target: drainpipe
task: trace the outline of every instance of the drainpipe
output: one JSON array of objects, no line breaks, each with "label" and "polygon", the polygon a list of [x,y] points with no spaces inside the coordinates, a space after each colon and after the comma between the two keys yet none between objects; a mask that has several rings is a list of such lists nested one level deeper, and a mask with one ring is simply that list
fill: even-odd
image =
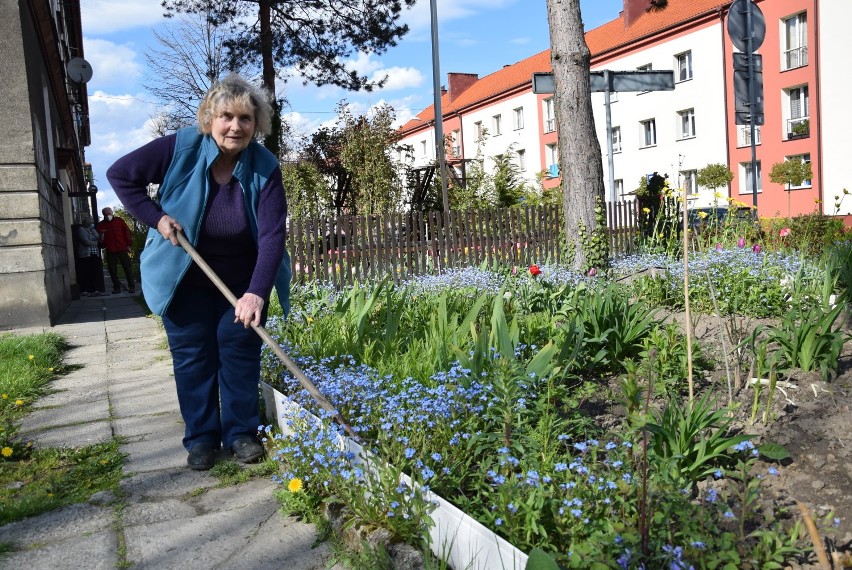
[{"label": "drainpipe", "polygon": [[[725,130],[725,142],[728,167],[731,170],[731,160],[730,133],[727,127],[729,119],[727,115],[729,110],[727,68],[728,64],[726,48],[726,39],[724,6],[719,6],[718,11],[720,26],[720,32],[723,62],[723,103],[726,115],[725,120],[726,127]],[[728,182],[728,188],[729,198],[732,198],[732,193],[731,182]],[[717,201],[714,195],[714,203]],[[735,124],[734,128],[737,128]]]},{"label": "drainpipe", "polygon": [[820,134],[816,142],[817,162],[817,176],[819,183],[817,188],[818,192],[818,199],[822,205],[823,214],[827,213],[823,199],[824,193],[824,183],[822,174],[823,170],[822,149],[823,144],[821,126],[821,107],[820,103],[821,91],[820,45],[819,42],[820,37],[819,30],[820,21],[819,12],[819,0],[814,0],[814,26],[812,26],[814,33],[814,49],[815,47],[814,62],[816,90],[814,101],[816,101],[816,132]]}]

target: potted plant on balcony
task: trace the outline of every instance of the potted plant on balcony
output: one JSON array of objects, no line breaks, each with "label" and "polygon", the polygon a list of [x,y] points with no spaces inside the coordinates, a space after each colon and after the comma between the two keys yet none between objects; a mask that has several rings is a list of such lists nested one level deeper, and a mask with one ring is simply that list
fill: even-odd
[{"label": "potted plant on balcony", "polygon": [[805,119],[791,125],[790,131],[788,134],[788,139],[802,138],[809,135],[809,119]]}]

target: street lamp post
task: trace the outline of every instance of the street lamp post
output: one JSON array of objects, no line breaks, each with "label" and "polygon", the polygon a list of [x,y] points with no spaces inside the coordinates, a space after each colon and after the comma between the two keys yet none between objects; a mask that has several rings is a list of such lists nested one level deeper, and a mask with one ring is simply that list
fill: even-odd
[{"label": "street lamp post", "polygon": [[434,120],[436,156],[440,173],[443,207],[446,224],[449,220],[449,206],[446,175],[446,162],[443,129],[443,118],[441,100],[441,93],[438,34],[438,28],[436,0],[430,0],[431,16],[431,30],[434,104],[433,105],[435,115]]}]

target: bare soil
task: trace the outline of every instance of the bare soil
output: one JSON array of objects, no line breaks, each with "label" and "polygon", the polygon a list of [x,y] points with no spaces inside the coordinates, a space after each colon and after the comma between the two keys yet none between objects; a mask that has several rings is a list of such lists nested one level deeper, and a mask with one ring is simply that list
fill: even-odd
[{"label": "bare soil", "polygon": [[[791,456],[777,465],[778,477],[763,476],[761,506],[764,513],[796,520],[804,520],[798,502],[804,505],[815,522],[833,568],[852,568],[852,342],[848,341],[841,356],[837,373],[826,382],[820,373],[791,372],[788,376],[782,376],[767,409],[767,387],[763,388],[756,417],[752,420],[755,389],[748,385],[749,363],[743,363],[740,386],[736,385],[733,369],[730,391],[723,361],[719,330],[735,328],[748,333],[761,323],[771,322],[739,317],[734,319],[702,315],[692,319],[696,339],[715,367],[707,376],[703,389],[709,389],[717,393],[719,402],[727,402],[731,394],[737,407],[736,427],[755,436],[754,443],[774,443],[784,446]],[[822,568],[813,553],[809,558],[792,564],[790,568]],[[682,312],[668,316],[683,327],[685,320]],[[852,333],[852,318],[848,314],[843,327],[847,333]],[[806,531],[806,541],[812,541]],[[768,466],[762,465],[763,475]]]}]

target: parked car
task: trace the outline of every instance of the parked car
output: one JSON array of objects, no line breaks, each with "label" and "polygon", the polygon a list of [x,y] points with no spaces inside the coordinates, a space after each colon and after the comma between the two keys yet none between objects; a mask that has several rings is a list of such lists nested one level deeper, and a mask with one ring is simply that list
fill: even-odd
[{"label": "parked car", "polygon": [[689,227],[694,230],[699,232],[706,227],[713,225],[717,227],[723,224],[727,219],[740,220],[750,220],[754,219],[753,210],[746,207],[742,207],[730,208],[726,206],[712,207],[693,208],[688,210],[687,218]]}]

